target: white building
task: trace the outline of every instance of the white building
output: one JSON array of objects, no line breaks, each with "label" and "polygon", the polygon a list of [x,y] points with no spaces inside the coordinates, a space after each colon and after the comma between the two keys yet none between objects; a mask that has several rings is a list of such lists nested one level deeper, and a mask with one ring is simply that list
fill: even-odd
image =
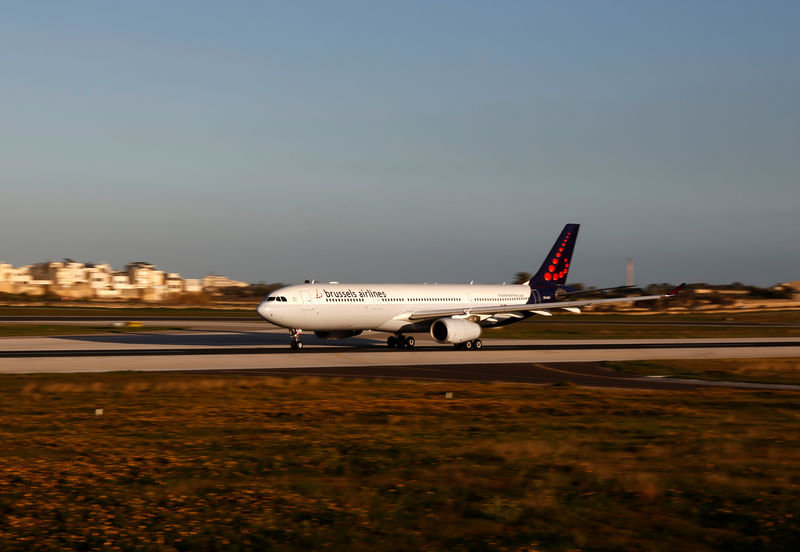
[{"label": "white building", "polygon": [[247,287],[250,285],[245,282],[237,281],[221,276],[211,274],[202,279],[203,288],[209,291],[213,291],[220,288],[229,287]]},{"label": "white building", "polygon": [[166,288],[168,293],[182,293],[184,290],[184,281],[178,273],[168,273],[166,277]]},{"label": "white building", "polygon": [[184,279],[184,291],[188,293],[198,293],[203,291],[203,284],[201,279]]},{"label": "white building", "polygon": [[211,275],[203,279],[184,279],[177,273],[167,273],[146,262],[133,262],[126,265],[125,271],[115,271],[108,263],[86,264],[66,259],[58,262],[49,261],[17,268],[9,264],[0,262],[0,292],[42,295],[50,291],[62,297],[112,299],[141,299],[147,301],[161,301],[174,294],[203,292],[206,287],[211,290],[231,286],[248,286],[248,284],[217,275]]},{"label": "white building", "polygon": [[0,263],[0,292],[7,293],[37,295],[43,295],[53,283],[53,280],[43,279],[36,279],[31,272],[31,266],[25,266],[16,268],[9,264],[5,263]]},{"label": "white building", "polygon": [[156,270],[154,265],[144,262],[135,262],[127,264],[126,269],[130,278],[130,283],[137,288],[141,289],[164,285],[164,271]]},{"label": "white building", "polygon": [[16,270],[12,265],[5,263],[0,262],[0,292],[5,293],[11,293],[13,288],[12,277]]}]

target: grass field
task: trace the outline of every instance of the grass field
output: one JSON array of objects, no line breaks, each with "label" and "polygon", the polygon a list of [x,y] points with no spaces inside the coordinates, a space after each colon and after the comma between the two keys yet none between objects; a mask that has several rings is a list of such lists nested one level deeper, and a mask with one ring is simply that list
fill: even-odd
[{"label": "grass field", "polygon": [[583,389],[567,385],[546,387],[502,384],[423,383],[163,374],[109,373],[104,374],[0,376],[0,550],[692,550],[798,550],[800,540],[800,393],[723,390],[660,392]]},{"label": "grass field", "polygon": [[730,381],[785,384],[800,385],[800,358],[770,358],[766,359],[708,359],[687,361],[683,360],[627,361],[602,362],[605,367],[620,371],[643,375],[652,375],[685,378],[693,378],[722,381]]}]

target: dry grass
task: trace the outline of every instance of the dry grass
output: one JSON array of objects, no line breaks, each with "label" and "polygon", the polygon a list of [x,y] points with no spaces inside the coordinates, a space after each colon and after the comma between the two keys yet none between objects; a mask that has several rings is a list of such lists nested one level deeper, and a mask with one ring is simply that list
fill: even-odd
[{"label": "dry grass", "polygon": [[686,361],[678,360],[607,362],[603,363],[606,367],[622,371],[644,375],[664,375],[673,377],[705,379],[710,380],[789,384],[800,385],[800,358],[793,358],[738,359],[711,359]]},{"label": "dry grass", "polygon": [[49,376],[8,376],[0,378],[0,550],[17,550],[545,550],[796,550],[800,542],[800,430],[800,394],[732,391],[652,392],[493,384],[454,384],[134,373]]}]

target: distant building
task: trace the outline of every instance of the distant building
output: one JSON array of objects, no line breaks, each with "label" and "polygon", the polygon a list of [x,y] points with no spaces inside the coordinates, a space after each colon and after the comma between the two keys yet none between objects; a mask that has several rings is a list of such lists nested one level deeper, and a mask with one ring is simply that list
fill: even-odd
[{"label": "distant building", "polygon": [[51,281],[53,285],[64,288],[68,288],[78,284],[87,283],[87,272],[85,264],[68,260],[62,262],[53,262],[51,261],[33,264],[30,268],[30,273],[33,280],[43,280]]},{"label": "distant building", "polygon": [[203,291],[203,285],[201,279],[184,279],[184,291],[188,293],[198,293]]},{"label": "distant building", "polygon": [[166,275],[166,288],[168,293],[175,294],[184,292],[185,285],[183,280],[178,273],[170,273]]},{"label": "distant building", "polygon": [[693,292],[698,295],[708,295],[712,294],[727,295],[733,296],[734,295],[746,296],[752,293],[748,290],[738,289],[713,288],[715,289],[707,288],[693,288]]},{"label": "distant building", "polygon": [[89,273],[88,278],[90,287],[93,291],[102,290],[107,290],[111,289],[112,275],[110,271],[100,270],[93,270]]},{"label": "distant building", "polygon": [[139,291],[131,282],[130,277],[127,272],[119,271],[110,272],[110,286],[101,292],[96,293],[96,297],[127,299],[134,299],[139,298]]},{"label": "distant building", "polygon": [[151,288],[164,285],[165,276],[163,271],[156,270],[155,265],[144,262],[136,262],[127,264],[126,269],[130,278],[130,283],[136,287],[142,289],[147,288]]},{"label": "distant building", "polygon": [[0,263],[0,292],[5,293],[11,293],[13,286],[13,277],[17,270],[12,265],[5,263]]},{"label": "distant building", "polygon": [[0,263],[0,292],[35,295],[42,295],[53,282],[46,279],[36,279],[31,273],[31,266],[25,266],[16,268],[8,264]]},{"label": "distant building", "polygon": [[202,279],[202,286],[207,291],[214,291],[221,288],[230,287],[247,287],[250,285],[245,282],[237,281],[221,276],[211,274]]},{"label": "distant building", "polygon": [[180,293],[199,293],[207,289],[212,290],[232,286],[245,287],[249,284],[217,275],[211,275],[202,279],[184,279],[177,273],[166,273],[150,263],[142,261],[128,263],[123,271],[116,271],[107,263],[92,264],[76,262],[70,258],[62,261],[47,261],[17,268],[7,263],[0,262],[0,293],[36,295],[43,295],[49,292],[65,298],[124,299],[139,299],[147,301],[161,301]]},{"label": "distant building", "polygon": [[783,283],[776,286],[777,289],[786,290],[791,290],[792,300],[800,300],[800,281],[793,281],[791,282]]}]

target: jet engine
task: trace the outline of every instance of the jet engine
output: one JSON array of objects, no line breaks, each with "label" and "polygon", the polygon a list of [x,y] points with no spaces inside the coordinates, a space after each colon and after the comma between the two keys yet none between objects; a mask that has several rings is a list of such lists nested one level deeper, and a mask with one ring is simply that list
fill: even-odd
[{"label": "jet engine", "polygon": [[319,338],[325,340],[338,340],[356,336],[362,333],[362,330],[335,330],[333,331],[314,331],[314,334]]},{"label": "jet engine", "polygon": [[442,318],[437,320],[431,325],[430,334],[437,342],[444,343],[457,344],[477,339],[481,333],[481,327],[477,324],[468,320],[452,318]]}]

